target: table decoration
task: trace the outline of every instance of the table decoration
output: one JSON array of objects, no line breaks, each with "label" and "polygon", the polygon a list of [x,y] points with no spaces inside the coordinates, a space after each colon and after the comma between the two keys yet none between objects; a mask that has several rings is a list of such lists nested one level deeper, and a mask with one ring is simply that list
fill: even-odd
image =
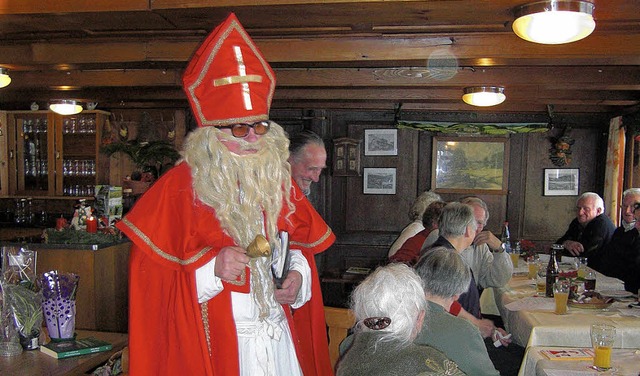
[{"label": "table decoration", "polygon": [[58,339],[73,339],[75,327],[76,301],[75,301],[78,284],[80,277],[74,273],[60,272],[53,270],[43,274],[40,279],[43,295],[42,307],[49,335],[53,340]]},{"label": "table decoration", "polygon": [[92,233],[85,231],[79,231],[72,228],[66,228],[58,232],[56,229],[45,229],[43,236],[46,244],[106,244],[118,242],[121,238],[121,234],[118,232],[105,232],[99,231]]}]

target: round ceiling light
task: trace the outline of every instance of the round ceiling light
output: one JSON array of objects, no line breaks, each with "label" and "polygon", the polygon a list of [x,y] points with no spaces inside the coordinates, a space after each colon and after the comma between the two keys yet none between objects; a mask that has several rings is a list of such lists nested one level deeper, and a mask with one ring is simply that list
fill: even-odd
[{"label": "round ceiling light", "polygon": [[470,105],[485,107],[497,105],[505,101],[506,97],[504,93],[504,88],[495,86],[482,86],[478,87],[468,87],[464,89],[464,94],[462,98],[464,102]]},{"label": "round ceiling light", "polygon": [[0,67],[0,88],[6,87],[7,86],[11,83],[11,79],[6,69]]},{"label": "round ceiling light", "polygon": [[514,14],[516,18],[512,25],[513,32],[521,38],[531,42],[546,44],[563,44],[578,41],[590,35],[595,30],[595,21],[593,17],[594,5],[588,1],[566,0],[547,0],[523,5],[515,9]]},{"label": "round ceiling light", "polygon": [[53,100],[49,106],[50,110],[61,115],[73,115],[79,113],[83,110],[82,106],[78,104],[75,100]]}]

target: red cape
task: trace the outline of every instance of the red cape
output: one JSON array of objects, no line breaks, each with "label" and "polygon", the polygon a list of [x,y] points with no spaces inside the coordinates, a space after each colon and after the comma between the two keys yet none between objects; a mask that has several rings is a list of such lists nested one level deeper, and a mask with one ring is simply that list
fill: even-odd
[{"label": "red cape", "polygon": [[[183,163],[168,172],[149,189],[117,226],[133,243],[130,258],[130,304],[129,331],[130,371],[131,375],[237,375],[239,371],[236,330],[231,308],[231,291],[248,292],[248,279],[242,287],[225,283],[225,289],[215,297],[202,305],[197,302],[195,270],[214,258],[222,247],[236,244],[222,230],[213,210],[194,198],[189,166]],[[294,312],[292,320],[285,306],[301,367],[305,375],[333,375],[329,359],[322,296],[314,256],[328,248],[335,240],[334,234],[295,184],[290,196],[296,207],[295,213],[285,220],[284,208],[278,222],[279,230],[289,231],[291,249],[300,249],[308,262],[312,273],[312,299]]]}]

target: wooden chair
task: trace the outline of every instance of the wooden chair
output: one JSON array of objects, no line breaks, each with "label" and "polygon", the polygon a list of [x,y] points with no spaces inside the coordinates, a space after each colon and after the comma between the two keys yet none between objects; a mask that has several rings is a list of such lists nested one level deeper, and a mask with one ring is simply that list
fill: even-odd
[{"label": "wooden chair", "polygon": [[355,319],[351,310],[345,308],[325,307],[324,308],[326,323],[328,327],[329,353],[332,366],[334,368],[339,356],[339,345],[346,336],[349,329],[354,325]]}]

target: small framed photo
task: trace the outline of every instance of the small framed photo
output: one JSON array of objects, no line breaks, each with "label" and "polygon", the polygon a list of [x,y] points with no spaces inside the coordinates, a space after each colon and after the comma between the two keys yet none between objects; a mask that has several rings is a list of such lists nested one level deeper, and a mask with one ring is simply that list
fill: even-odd
[{"label": "small framed photo", "polygon": [[397,129],[365,129],[365,156],[394,156],[398,154]]},{"label": "small framed photo", "polygon": [[544,169],[544,196],[577,196],[579,192],[579,169]]},{"label": "small framed photo", "polygon": [[364,176],[363,183],[364,181],[363,194],[387,194],[391,195],[396,194],[396,168],[364,168]]}]

